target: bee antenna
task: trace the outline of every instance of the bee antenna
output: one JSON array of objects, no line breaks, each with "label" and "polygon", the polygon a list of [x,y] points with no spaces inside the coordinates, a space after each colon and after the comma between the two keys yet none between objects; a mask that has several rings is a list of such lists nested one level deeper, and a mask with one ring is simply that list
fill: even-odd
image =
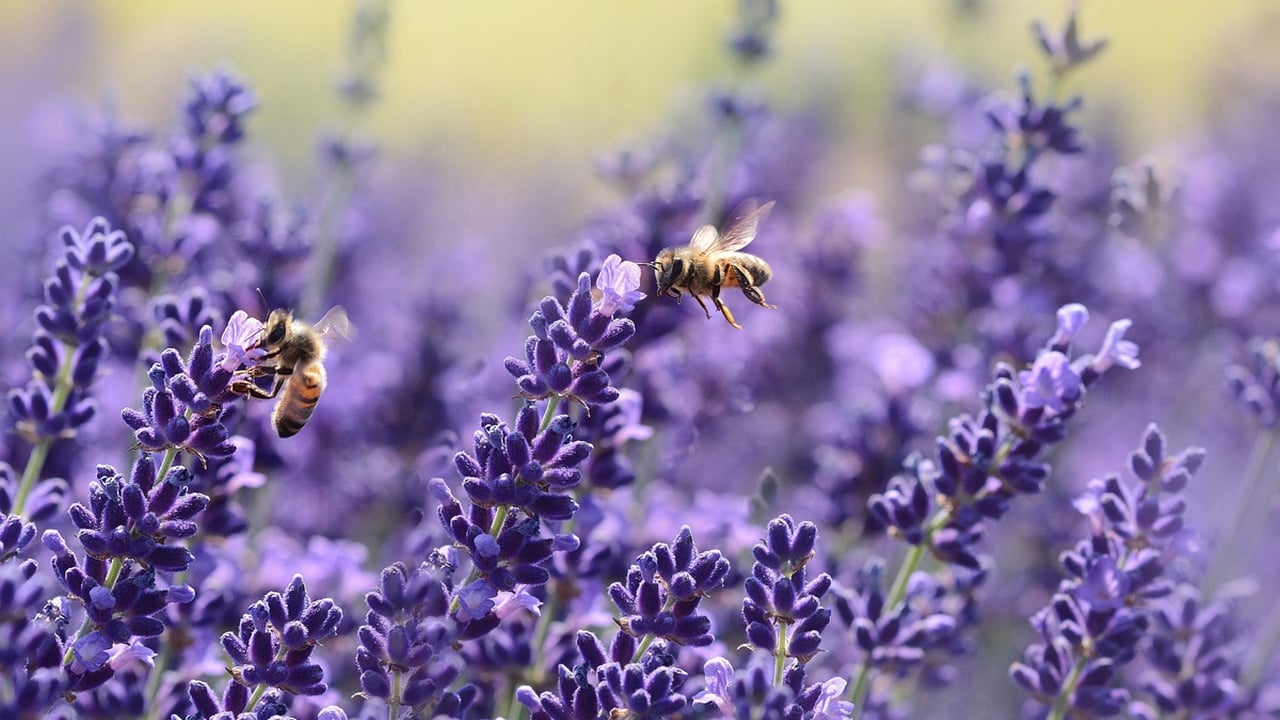
[{"label": "bee antenna", "polygon": [[638,265],[648,266],[656,270],[658,267],[655,262],[639,262]]},{"label": "bee antenna", "polygon": [[262,291],[259,286],[256,291],[262,301],[262,308],[265,313],[269,308],[268,304]]}]

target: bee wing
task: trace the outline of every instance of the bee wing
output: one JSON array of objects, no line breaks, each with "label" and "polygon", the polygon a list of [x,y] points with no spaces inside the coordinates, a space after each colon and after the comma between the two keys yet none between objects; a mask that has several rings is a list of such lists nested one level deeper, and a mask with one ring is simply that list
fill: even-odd
[{"label": "bee wing", "polygon": [[332,308],[318,321],[313,325],[313,329],[328,347],[338,347],[351,341],[355,334],[355,329],[351,324],[344,308],[340,305]]},{"label": "bee wing", "polygon": [[754,199],[749,199],[744,201],[734,210],[727,225],[715,243],[708,249],[713,252],[734,252],[750,244],[756,236],[760,222],[768,215],[775,203],[771,201],[760,207]]},{"label": "bee wing", "polygon": [[719,235],[715,227],[711,225],[703,225],[696,230],[689,244],[694,250],[701,252],[707,252],[715,245],[719,237]]}]

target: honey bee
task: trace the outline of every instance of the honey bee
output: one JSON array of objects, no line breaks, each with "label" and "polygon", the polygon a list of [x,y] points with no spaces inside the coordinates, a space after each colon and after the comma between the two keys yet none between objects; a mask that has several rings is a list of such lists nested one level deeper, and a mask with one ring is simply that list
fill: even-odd
[{"label": "honey bee", "polygon": [[327,384],[327,377],[323,362],[328,348],[349,339],[353,332],[346,313],[342,306],[334,306],[313,326],[294,318],[291,309],[277,309],[270,312],[257,347],[265,351],[264,363],[250,368],[249,375],[253,378],[270,375],[275,379],[272,391],[265,391],[250,379],[241,379],[232,384],[233,391],[266,400],[279,397],[272,414],[272,424],[280,437],[287,438],[301,430],[309,420]]},{"label": "honey bee", "polygon": [[657,294],[681,299],[681,290],[687,291],[697,300],[709,319],[711,315],[701,296],[709,295],[717,308],[733,328],[742,329],[720,297],[721,287],[740,287],[745,297],[752,302],[766,308],[777,307],[768,303],[759,289],[771,276],[772,272],[767,262],[757,256],[739,251],[755,238],[760,223],[768,214],[775,203],[771,201],[758,208],[755,201],[747,200],[737,208],[730,223],[719,233],[713,225],[704,225],[697,230],[687,245],[663,249],[652,263],[644,263],[654,268],[657,284]]}]

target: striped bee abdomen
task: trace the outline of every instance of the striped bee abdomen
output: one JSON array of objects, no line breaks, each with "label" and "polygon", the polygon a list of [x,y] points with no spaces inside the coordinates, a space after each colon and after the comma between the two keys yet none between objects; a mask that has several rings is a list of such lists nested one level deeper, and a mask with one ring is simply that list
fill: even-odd
[{"label": "striped bee abdomen", "polygon": [[273,413],[273,424],[279,436],[283,438],[292,436],[302,429],[312,415],[327,382],[324,366],[321,362],[311,362],[303,366],[296,367],[286,384]]}]

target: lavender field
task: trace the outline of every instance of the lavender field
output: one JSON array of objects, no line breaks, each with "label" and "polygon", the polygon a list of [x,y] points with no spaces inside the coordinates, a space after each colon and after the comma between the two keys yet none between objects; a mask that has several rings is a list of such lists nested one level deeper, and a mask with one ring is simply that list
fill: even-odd
[{"label": "lavender field", "polygon": [[[1280,77],[1269,63],[1237,64],[1227,51],[1174,118],[1134,95],[1095,103],[1110,58],[1134,38],[1096,34],[1087,3],[1046,3],[1019,38],[1026,56],[993,74],[972,60],[901,49],[868,106],[830,66],[796,75],[787,4],[766,0],[727,2],[703,42],[715,80],[689,79],[670,117],[623,128],[582,157],[548,144],[511,161],[507,144],[480,149],[441,135],[423,151],[382,136],[390,75],[415,55],[390,41],[405,5],[364,0],[345,6],[340,71],[325,79],[329,114],[291,106],[288,86],[218,61],[164,90],[168,121],[137,121],[127,80],[77,96],[52,62],[2,72],[3,96],[25,99],[0,126],[9,171],[0,180],[8,262],[0,266],[4,415],[0,447],[0,718],[646,720],[650,719],[1131,718],[1173,720],[1280,717],[1280,522],[1280,132]],[[254,123],[267,107],[282,108],[315,153],[299,159]],[[556,116],[534,98],[478,99],[484,123]],[[937,3],[954,29],[982,49],[985,2]],[[65,38],[90,43],[113,32],[69,11]],[[993,57],[1013,41],[991,32]],[[566,110],[566,128],[591,121]]]}]

